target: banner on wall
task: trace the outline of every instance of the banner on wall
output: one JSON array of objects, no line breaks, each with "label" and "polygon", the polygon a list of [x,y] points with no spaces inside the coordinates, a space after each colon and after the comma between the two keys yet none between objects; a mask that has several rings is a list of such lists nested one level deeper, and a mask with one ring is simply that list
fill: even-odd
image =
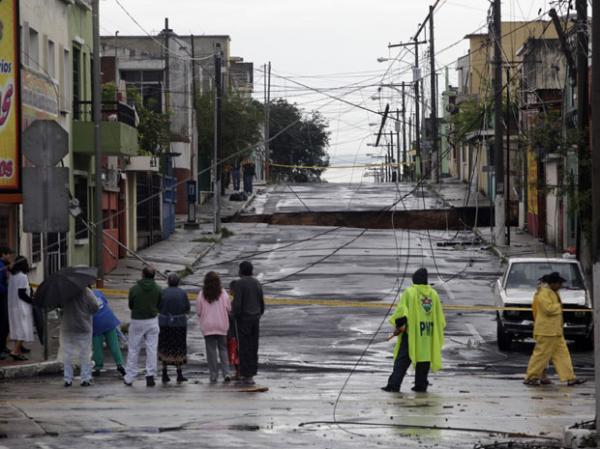
[{"label": "banner on wall", "polygon": [[21,184],[20,99],[20,77],[18,0],[0,0],[0,194],[21,194]]}]

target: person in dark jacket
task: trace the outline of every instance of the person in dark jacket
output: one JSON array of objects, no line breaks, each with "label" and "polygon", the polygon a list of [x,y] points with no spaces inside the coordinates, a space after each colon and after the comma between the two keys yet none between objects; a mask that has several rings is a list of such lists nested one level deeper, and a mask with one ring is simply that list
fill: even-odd
[{"label": "person in dark jacket", "polygon": [[233,166],[232,169],[231,173],[233,182],[233,187],[234,191],[238,192],[240,190],[241,170],[240,162],[236,161]]},{"label": "person in dark jacket", "polygon": [[248,385],[254,385],[253,377],[257,374],[258,364],[259,330],[260,319],[264,312],[265,307],[263,293],[261,285],[253,276],[253,265],[248,261],[243,261],[239,267],[239,272],[240,278],[235,285],[235,293],[232,308],[232,313],[235,318],[237,327],[239,342],[239,354],[241,383]]},{"label": "person in dark jacket", "polygon": [[243,164],[243,184],[244,192],[250,195],[253,190],[253,179],[256,174],[255,164],[250,160],[246,160]]},{"label": "person in dark jacket", "polygon": [[3,360],[10,351],[7,346],[7,342],[9,333],[8,298],[8,280],[9,270],[11,263],[11,259],[14,252],[8,246],[0,246],[0,360]]},{"label": "person in dark jacket", "polygon": [[146,355],[146,387],[155,387],[155,378],[157,366],[157,349],[159,334],[158,316],[161,303],[162,293],[161,288],[155,283],[155,269],[151,267],[144,267],[142,274],[143,278],[136,283],[129,291],[129,307],[131,311],[131,321],[129,327],[129,335],[128,342],[129,348],[127,360],[126,374],[124,378],[125,385],[131,386],[137,375],[139,352],[144,344]]},{"label": "person in dark jacket", "polygon": [[158,355],[159,359],[162,363],[162,382],[167,383],[171,381],[168,375],[168,365],[175,365],[177,374],[177,383],[188,381],[182,374],[182,365],[187,363],[187,315],[190,311],[190,303],[185,291],[179,288],[179,277],[174,272],[168,275],[168,287],[162,293],[159,318],[159,324],[160,330],[158,348]]},{"label": "person in dark jacket", "polygon": [[97,299],[99,310],[93,315],[93,339],[92,343],[94,366],[93,376],[99,376],[104,366],[104,350],[103,345],[105,341],[117,366],[117,371],[123,376],[125,375],[124,362],[120,346],[118,333],[117,330],[120,324],[118,319],[112,310],[105,295],[98,289],[93,292]]}]

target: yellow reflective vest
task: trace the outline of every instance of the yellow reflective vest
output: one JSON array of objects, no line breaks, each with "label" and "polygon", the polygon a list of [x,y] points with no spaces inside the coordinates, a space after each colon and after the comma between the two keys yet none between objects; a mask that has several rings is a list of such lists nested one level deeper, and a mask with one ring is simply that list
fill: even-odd
[{"label": "yellow reflective vest", "polygon": [[397,357],[402,339],[408,336],[409,357],[414,366],[417,362],[430,362],[432,371],[439,371],[442,366],[441,356],[444,339],[444,331],[446,323],[441,303],[438,294],[431,286],[415,284],[405,290],[400,297],[396,308],[389,321],[395,328],[397,319],[403,317],[407,318],[406,332],[398,336],[394,352],[394,360]]}]

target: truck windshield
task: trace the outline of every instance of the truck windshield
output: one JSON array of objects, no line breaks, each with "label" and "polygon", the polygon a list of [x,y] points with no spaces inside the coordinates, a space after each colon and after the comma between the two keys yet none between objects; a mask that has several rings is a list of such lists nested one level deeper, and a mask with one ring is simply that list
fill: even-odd
[{"label": "truck windshield", "polygon": [[507,278],[505,288],[528,288],[533,289],[537,287],[540,278],[545,275],[554,272],[558,272],[567,281],[563,284],[563,288],[572,289],[584,289],[582,278],[578,265],[574,263],[556,263],[554,264],[546,262],[529,262],[525,263],[513,263]]}]

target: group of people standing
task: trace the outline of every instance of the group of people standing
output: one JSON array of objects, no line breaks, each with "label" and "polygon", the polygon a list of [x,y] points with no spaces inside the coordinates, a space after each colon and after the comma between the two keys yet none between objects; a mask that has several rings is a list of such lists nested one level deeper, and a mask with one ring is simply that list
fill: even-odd
[{"label": "group of people standing", "polygon": [[233,190],[239,192],[241,187],[243,187],[243,191],[247,194],[251,194],[253,190],[253,181],[256,174],[256,168],[254,163],[249,158],[242,161],[236,161],[232,164],[225,164],[223,169],[222,190],[222,195],[225,195],[225,189],[229,187],[230,183],[233,183]]},{"label": "group of people standing", "polygon": [[[196,312],[200,329],[204,336],[210,383],[217,383],[219,376],[218,366],[220,361],[224,383],[236,379],[243,385],[253,385],[258,366],[259,321],[264,312],[264,299],[261,285],[253,276],[253,265],[246,260],[239,265],[240,279],[232,282],[229,293],[223,288],[219,275],[215,272],[207,273],[196,301]],[[129,292],[129,307],[131,311],[131,321],[129,327],[129,349],[123,382],[130,387],[137,376],[139,352],[144,348],[146,353],[146,387],[154,387],[158,361],[162,363],[162,382],[167,384],[171,380],[168,374],[168,366],[176,366],[177,382],[186,382],[181,368],[187,363],[187,318],[190,311],[190,305],[186,292],[178,287],[179,279],[174,273],[168,276],[169,287],[163,290],[154,282],[155,270],[149,266],[143,269],[143,276]],[[238,354],[230,354],[227,336],[235,337]],[[239,356],[239,367],[234,367]],[[237,370],[232,374],[231,365]]]}]

